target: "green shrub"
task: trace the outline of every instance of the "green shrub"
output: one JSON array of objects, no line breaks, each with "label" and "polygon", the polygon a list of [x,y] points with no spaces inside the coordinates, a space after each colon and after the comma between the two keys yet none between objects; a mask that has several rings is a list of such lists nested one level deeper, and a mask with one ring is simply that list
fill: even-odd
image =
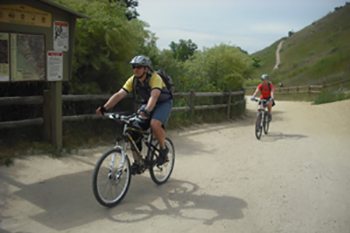
[{"label": "green shrub", "polygon": [[350,94],[345,92],[341,90],[332,91],[328,90],[324,90],[326,91],[322,91],[316,98],[313,103],[316,104],[320,104],[333,102],[342,100],[350,98]]}]

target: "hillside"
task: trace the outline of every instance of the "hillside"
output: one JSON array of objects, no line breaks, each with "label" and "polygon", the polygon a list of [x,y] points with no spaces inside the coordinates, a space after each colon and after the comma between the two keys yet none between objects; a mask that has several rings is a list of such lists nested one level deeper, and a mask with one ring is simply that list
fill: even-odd
[{"label": "hillside", "polygon": [[[272,75],[275,83],[280,82],[290,85],[295,85],[314,84],[339,80],[349,78],[350,74],[350,4],[348,3],[344,6],[335,8],[335,10],[324,17],[316,21],[310,25],[288,37],[282,38],[274,43],[270,46],[251,55],[259,60],[261,66],[254,71],[254,77],[259,77],[261,73],[268,73]],[[282,39],[284,42],[280,54],[281,63],[278,69],[273,70],[275,63],[275,52],[279,43]]]}]

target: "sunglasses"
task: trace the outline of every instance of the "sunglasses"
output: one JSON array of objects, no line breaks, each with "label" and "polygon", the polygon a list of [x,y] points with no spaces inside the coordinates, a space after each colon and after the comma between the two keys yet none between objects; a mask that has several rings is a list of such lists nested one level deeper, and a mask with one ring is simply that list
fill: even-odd
[{"label": "sunglasses", "polygon": [[136,65],[132,65],[132,69],[139,69],[143,67],[144,66]]}]

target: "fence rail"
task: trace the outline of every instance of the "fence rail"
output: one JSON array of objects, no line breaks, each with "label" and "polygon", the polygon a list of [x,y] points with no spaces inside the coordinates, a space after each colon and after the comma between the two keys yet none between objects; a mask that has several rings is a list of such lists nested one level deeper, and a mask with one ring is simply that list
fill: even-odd
[{"label": "fence rail", "polygon": [[[172,111],[177,112],[183,111],[192,113],[197,110],[227,108],[227,113],[229,117],[233,106],[240,104],[244,102],[244,91],[236,91],[234,92],[186,92],[174,93],[174,97],[185,97],[189,98],[189,104],[186,106],[179,106],[173,107]],[[41,96],[29,96],[27,97],[0,97],[0,106],[23,105],[44,105],[44,98]],[[26,119],[22,120],[10,121],[4,121],[0,122],[0,128],[12,128],[26,126],[38,125],[42,125],[46,122],[43,116],[38,118]],[[94,101],[101,100],[107,100],[111,95],[62,95],[62,101],[65,102]],[[217,97],[220,96],[228,96],[228,101],[223,104],[201,105],[194,105],[194,98],[199,97]],[[97,119],[101,118],[93,114],[80,114],[78,115],[63,116],[63,122],[72,121],[78,121],[92,119]],[[236,101],[232,101],[232,96],[243,96],[240,100]]]},{"label": "fence rail", "polygon": [[[281,87],[275,86],[275,93],[278,94],[317,94],[321,92],[323,90],[328,87],[336,86],[342,84],[350,82],[350,79],[345,79],[337,81],[328,83],[320,84],[309,85],[295,86],[291,86]],[[252,86],[248,87],[245,88],[247,92],[252,94],[256,88],[256,86]]]}]

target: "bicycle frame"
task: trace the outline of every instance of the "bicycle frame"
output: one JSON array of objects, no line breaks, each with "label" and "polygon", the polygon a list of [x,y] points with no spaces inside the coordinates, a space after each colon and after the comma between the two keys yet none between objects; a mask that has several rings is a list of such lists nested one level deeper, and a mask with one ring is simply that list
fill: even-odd
[{"label": "bicycle frame", "polygon": [[[131,180],[131,176],[143,173],[145,170],[149,170],[151,179],[158,185],[164,184],[169,179],[174,167],[175,157],[175,149],[173,143],[169,138],[165,138],[165,142],[168,149],[167,160],[166,162],[159,162],[159,154],[160,146],[158,141],[154,140],[151,129],[145,130],[138,128],[137,124],[141,122],[139,117],[135,115],[128,116],[110,113],[104,114],[111,119],[123,124],[122,138],[116,141],[116,143],[113,148],[103,153],[97,162],[93,174],[93,192],[97,201],[102,205],[108,207],[112,207],[118,204],[125,196],[128,190]],[[133,152],[133,156],[138,155],[141,159],[140,163],[131,169],[129,156],[126,151],[127,151],[129,144]],[[140,148],[139,150],[139,139],[141,140],[141,144],[145,144],[146,153]],[[126,142],[123,144],[120,142]]]},{"label": "bicycle frame", "polygon": [[[123,156],[129,156],[126,154],[127,146],[128,142],[132,148],[132,150],[146,162],[145,165],[152,165],[148,163],[147,163],[151,158],[152,152],[155,151],[160,151],[156,147],[152,142],[154,139],[151,129],[145,130],[138,129],[131,127],[126,123],[123,123],[123,129],[122,136],[126,143],[124,145],[120,145],[118,139],[115,146],[115,148],[120,148],[121,151]],[[142,135],[140,140],[142,140],[146,146],[147,147],[147,151],[146,156],[143,156],[134,139],[130,133],[135,132],[141,135]]]},{"label": "bicycle frame", "polygon": [[264,133],[267,134],[268,132],[269,124],[269,120],[267,116],[268,111],[267,109],[270,102],[270,100],[254,98],[252,98],[252,100],[258,102],[257,118],[255,126],[255,134],[258,140],[260,139],[262,132],[263,129],[264,131]]},{"label": "bicycle frame", "polygon": [[261,123],[261,127],[265,126],[264,125],[266,115],[267,111],[267,108],[269,101],[264,99],[260,99],[258,103],[258,114],[261,114],[262,115],[261,120],[262,118]]}]

